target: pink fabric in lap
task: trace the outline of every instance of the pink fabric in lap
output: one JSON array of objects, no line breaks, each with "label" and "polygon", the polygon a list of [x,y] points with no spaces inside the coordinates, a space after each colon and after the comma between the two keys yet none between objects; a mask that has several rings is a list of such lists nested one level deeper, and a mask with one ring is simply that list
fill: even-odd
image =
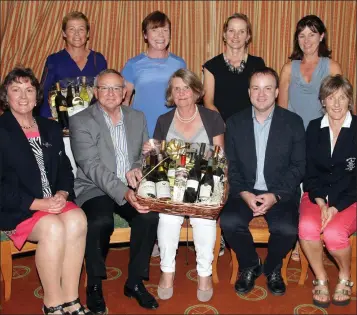
[{"label": "pink fabric in lap", "polygon": [[[325,244],[328,250],[337,250],[345,248],[349,246],[349,236],[357,231],[356,214],[356,202],[342,211],[337,213],[323,231]],[[309,198],[308,193],[304,193],[301,200],[300,209],[299,232],[299,238],[303,240],[313,240],[317,241],[320,240],[321,228],[321,211],[318,205],[311,202]]]},{"label": "pink fabric in lap", "polygon": [[[32,217],[22,222],[16,226],[16,232],[13,234],[8,236],[13,242],[15,246],[18,250],[20,250],[26,241],[32,231],[33,228],[38,221],[43,217],[50,214],[50,213],[42,211],[38,211],[34,213]],[[65,207],[62,211],[61,213],[63,213],[74,209],[78,209],[79,207],[75,204],[72,202],[67,202]]]}]

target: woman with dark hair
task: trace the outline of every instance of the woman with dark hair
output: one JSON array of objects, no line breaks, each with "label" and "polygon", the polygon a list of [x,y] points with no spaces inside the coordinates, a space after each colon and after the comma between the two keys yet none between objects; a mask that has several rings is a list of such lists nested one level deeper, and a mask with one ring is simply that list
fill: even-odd
[{"label": "woman with dark hair", "polygon": [[61,88],[68,88],[69,85],[83,85],[83,82],[79,82],[85,77],[85,84],[93,83],[93,79],[98,73],[107,68],[107,62],[102,54],[86,47],[89,36],[90,27],[88,19],[82,12],[74,11],[67,14],[62,21],[62,35],[65,42],[65,48],[62,50],[49,56],[46,61],[41,80],[41,84],[44,92],[44,100],[40,109],[41,116],[48,117],[52,117],[49,101],[49,92],[56,82],[60,82]]},{"label": "woman with dark hair", "polygon": [[[205,143],[224,147],[224,123],[219,113],[197,105],[204,93],[203,86],[196,74],[186,69],[179,69],[170,78],[166,94],[167,104],[176,107],[169,112],[160,116],[155,127],[154,138],[158,140],[163,140],[180,139],[186,142],[195,143]],[[197,292],[197,297],[199,301],[206,302],[211,299],[213,292],[212,281],[211,277],[212,271],[213,252],[216,236],[216,221],[202,218],[190,218],[190,223],[193,229],[193,237],[196,253],[198,281]],[[162,272],[158,288],[158,296],[162,299],[168,299],[172,297],[175,271],[175,258],[179,240],[180,232],[184,217],[174,215],[159,213],[158,238],[158,242],[160,250],[160,267]],[[145,145],[150,149],[150,144]]]},{"label": "woman with dark hair", "polygon": [[87,221],[84,212],[74,203],[73,176],[70,163],[65,153],[61,129],[57,122],[45,118],[33,116],[33,109],[42,99],[42,93],[39,83],[30,68],[16,67],[8,74],[0,87],[0,105],[7,107],[4,113],[0,118],[0,168],[2,172],[0,179],[0,229],[6,233],[13,242],[16,248],[20,250],[26,241],[37,242],[36,265],[44,292],[43,307],[43,314],[90,314],[80,303],[78,292],[79,280],[83,261],[87,228]]},{"label": "woman with dark hair", "polygon": [[264,60],[260,57],[253,56],[248,53],[248,47],[252,40],[252,29],[250,21],[246,15],[240,13],[236,13],[226,19],[223,28],[223,41],[225,45],[225,52],[218,55],[206,62],[203,66],[205,95],[203,99],[205,107],[219,112],[225,121],[233,114],[243,109],[251,106],[248,93],[248,78],[254,69],[261,68],[265,66]]},{"label": "woman with dark hair", "polygon": [[186,68],[186,64],[184,60],[170,52],[169,49],[171,34],[171,22],[167,15],[159,11],[155,11],[146,16],[142,23],[142,34],[147,45],[147,51],[142,53],[127,61],[122,71],[122,73],[126,81],[126,86],[127,92],[123,104],[129,105],[134,91],[135,93],[132,104],[133,108],[142,111],[145,115],[147,122],[149,137],[152,137],[157,119],[161,115],[169,111],[166,106],[165,92],[170,76],[177,70],[181,68]]},{"label": "woman with dark hair", "polygon": [[330,303],[329,284],[329,278],[323,264],[323,245],[320,238],[322,233],[324,242],[328,251],[337,263],[339,270],[339,277],[335,291],[332,298],[332,304],[342,306],[349,304],[351,297],[351,289],[354,284],[351,280],[351,248],[348,236],[356,232],[357,227],[356,218],[357,186],[356,175],[357,143],[357,117],[351,114],[353,99],[353,88],[349,81],[340,75],[326,77],[322,82],[319,95],[325,114],[322,118],[315,119],[309,123],[306,134],[306,146],[307,162],[306,175],[304,181],[304,194],[301,201],[300,210],[299,235],[301,246],[315,275],[313,295],[313,303],[320,307],[328,307]]},{"label": "woman with dark hair", "polygon": [[322,116],[321,105],[318,99],[318,95],[321,82],[326,76],[338,74],[342,73],[340,65],[335,61],[331,59],[331,51],[327,46],[327,30],[320,18],[314,15],[309,15],[302,18],[297,24],[294,36],[294,46],[293,51],[290,57],[291,61],[285,64],[282,69],[280,77],[278,104],[296,113],[302,117],[305,128],[306,128],[311,119],[315,119]]},{"label": "woman with dark hair", "polygon": [[[285,64],[282,69],[280,76],[278,103],[281,107],[286,108],[298,114],[303,119],[305,130],[311,120],[315,119],[322,116],[322,108],[318,96],[321,81],[328,75],[341,74],[342,72],[339,64],[331,59],[331,51],[327,46],[327,30],[320,18],[314,15],[307,15],[300,20],[297,24],[294,36],[294,46],[293,51],[290,57],[291,61]],[[296,246],[291,256],[293,260],[299,261],[298,246]]]}]

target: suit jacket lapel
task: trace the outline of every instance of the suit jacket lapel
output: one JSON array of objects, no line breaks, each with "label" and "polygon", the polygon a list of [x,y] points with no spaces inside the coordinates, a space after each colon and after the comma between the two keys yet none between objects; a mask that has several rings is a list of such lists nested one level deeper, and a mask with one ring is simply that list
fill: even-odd
[{"label": "suit jacket lapel", "polygon": [[131,129],[133,125],[133,124],[129,123],[131,122],[131,114],[127,107],[126,106],[122,106],[122,110],[124,117],[124,123],[127,141],[126,140],[127,144],[128,157],[130,165],[131,165],[135,162],[133,156],[133,152],[132,148],[131,143],[132,142],[128,141],[128,135],[133,134],[134,131],[132,130]]},{"label": "suit jacket lapel", "polygon": [[253,119],[251,113],[252,112],[249,112],[249,116],[246,121],[246,127],[242,130],[246,130],[246,133],[244,137],[246,138],[245,145],[242,149],[246,152],[246,157],[245,162],[246,160],[249,164],[249,172],[253,174],[254,178],[256,174],[257,162],[257,157],[255,141],[254,130]]},{"label": "suit jacket lapel", "polygon": [[104,139],[106,143],[108,148],[109,154],[108,156],[111,162],[111,165],[107,166],[113,171],[117,171],[116,170],[115,150],[108,126],[107,126],[102,110],[98,107],[101,106],[97,103],[96,103],[91,106],[93,119],[98,123],[100,129],[99,130],[100,134]]},{"label": "suit jacket lapel", "polygon": [[341,128],[341,130],[337,139],[333,153],[332,158],[334,162],[338,160],[339,158],[348,156],[348,152],[350,152],[350,146],[351,146],[353,142],[353,138],[355,135],[354,130],[354,125],[355,121],[352,120],[351,125],[349,128]]}]

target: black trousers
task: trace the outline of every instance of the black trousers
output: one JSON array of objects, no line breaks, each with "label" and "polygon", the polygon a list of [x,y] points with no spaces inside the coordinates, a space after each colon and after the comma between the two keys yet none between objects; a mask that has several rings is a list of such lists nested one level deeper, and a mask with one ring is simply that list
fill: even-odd
[{"label": "black trousers", "polygon": [[[264,272],[267,276],[276,268],[282,265],[282,261],[293,246],[297,238],[298,228],[298,201],[289,200],[284,202],[283,200],[274,205],[264,216],[268,224],[270,235],[268,243],[268,253],[264,265]],[[249,224],[253,217],[253,211],[247,205],[243,199],[239,198],[233,198],[230,196],[221,213],[220,220],[220,224],[227,242],[235,252],[239,263],[239,267],[240,271],[246,268],[254,266],[258,264],[259,258],[255,248],[252,236],[249,230]]]},{"label": "black trousers", "polygon": [[96,283],[100,279],[106,279],[106,269],[105,262],[109,247],[110,237],[114,230],[114,222],[113,213],[117,213],[128,222],[131,228],[130,249],[130,257],[128,269],[128,275],[127,284],[130,288],[144,279],[149,279],[149,266],[152,249],[157,236],[158,213],[152,212],[145,214],[141,214],[128,203],[120,206],[106,195],[93,198],[85,202],[82,207],[87,217],[88,228],[85,255],[86,267],[89,285]]}]

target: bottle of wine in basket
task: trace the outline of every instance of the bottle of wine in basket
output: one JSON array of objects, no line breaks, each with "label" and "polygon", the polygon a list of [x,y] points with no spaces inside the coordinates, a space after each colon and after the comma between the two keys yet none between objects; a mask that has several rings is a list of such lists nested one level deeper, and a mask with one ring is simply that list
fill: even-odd
[{"label": "bottle of wine in basket", "polygon": [[151,155],[147,157],[147,162],[149,158],[150,163],[148,167],[147,165],[144,170],[144,175],[148,174],[141,182],[138,189],[138,195],[145,198],[151,197],[152,198],[156,198],[156,185],[157,177],[156,179],[157,173],[154,171],[156,170],[152,171],[156,164],[156,160],[155,162],[156,156],[152,154]]},{"label": "bottle of wine in basket", "polygon": [[193,167],[189,170],[188,177],[186,185],[186,188],[183,201],[187,203],[195,203],[197,199],[198,190],[201,177],[200,161],[197,156],[195,159],[195,153],[192,153],[191,159],[192,158],[194,159],[193,163]]},{"label": "bottle of wine in basket", "polygon": [[177,202],[182,202],[184,197],[186,187],[187,177],[186,160],[186,155],[181,155],[180,158],[180,163],[178,167],[176,168],[175,175],[173,191],[172,201]]},{"label": "bottle of wine in basket", "polygon": [[158,199],[169,200],[171,199],[170,185],[166,171],[165,171],[163,163],[162,163],[163,157],[161,153],[159,153],[158,156],[158,162],[161,163],[159,166],[158,167],[156,179],[156,196]]},{"label": "bottle of wine in basket", "polygon": [[210,157],[207,166],[206,171],[200,182],[199,196],[199,200],[202,202],[207,201],[212,195],[214,189],[213,168],[212,169],[213,163],[213,159],[214,158]]}]

